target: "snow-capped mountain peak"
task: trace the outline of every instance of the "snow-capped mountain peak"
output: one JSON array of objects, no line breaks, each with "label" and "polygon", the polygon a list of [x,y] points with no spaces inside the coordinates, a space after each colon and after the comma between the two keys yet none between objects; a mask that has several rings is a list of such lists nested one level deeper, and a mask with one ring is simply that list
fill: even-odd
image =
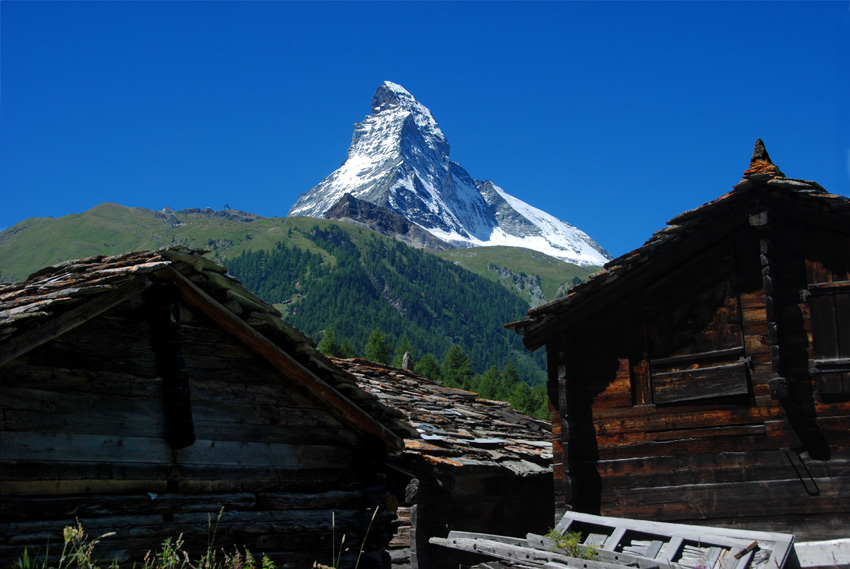
[{"label": "snow-capped mountain peak", "polygon": [[430,111],[400,85],[386,80],[372,97],[371,114],[356,124],[345,162],[315,187],[301,196],[290,210],[289,215],[321,217],[347,194],[404,216],[436,237],[459,247],[495,245],[510,245],[537,250],[579,265],[602,265],[611,256],[582,231],[510,195],[493,183],[474,180],[461,166],[449,159],[449,144]]}]

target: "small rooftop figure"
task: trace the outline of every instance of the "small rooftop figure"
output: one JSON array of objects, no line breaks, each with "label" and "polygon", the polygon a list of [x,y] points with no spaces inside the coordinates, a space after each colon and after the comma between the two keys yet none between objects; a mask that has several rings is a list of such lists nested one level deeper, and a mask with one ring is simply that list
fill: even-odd
[{"label": "small rooftop figure", "polygon": [[744,178],[748,178],[763,179],[767,177],[785,177],[778,167],[772,162],[761,139],[757,138],[751,160],[749,169],[744,172]]},{"label": "small rooftop figure", "polygon": [[413,371],[414,367],[414,362],[410,352],[406,351],[403,356],[402,361],[402,368],[406,370]]}]

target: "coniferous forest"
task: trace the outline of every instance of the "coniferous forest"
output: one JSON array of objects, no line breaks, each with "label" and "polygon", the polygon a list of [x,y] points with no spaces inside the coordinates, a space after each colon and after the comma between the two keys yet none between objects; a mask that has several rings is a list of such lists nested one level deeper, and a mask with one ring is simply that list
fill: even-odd
[{"label": "coniferous forest", "polygon": [[512,401],[515,407],[542,418],[548,415],[545,400],[545,354],[527,352],[518,335],[503,328],[503,324],[523,318],[529,304],[497,283],[485,279],[445,260],[373,233],[355,242],[350,234],[336,225],[315,226],[308,230],[291,229],[305,239],[291,239],[276,244],[271,250],[247,251],[228,260],[229,269],[250,291],[280,307],[286,320],[318,340],[325,354],[346,357],[361,356],[386,363],[400,364],[403,353],[408,350],[414,359],[416,372],[449,385],[477,391],[483,397]]}]

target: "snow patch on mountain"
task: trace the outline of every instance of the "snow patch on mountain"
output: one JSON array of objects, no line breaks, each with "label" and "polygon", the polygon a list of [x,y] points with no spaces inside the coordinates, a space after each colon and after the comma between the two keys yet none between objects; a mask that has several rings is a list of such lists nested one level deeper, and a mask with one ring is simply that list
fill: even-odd
[{"label": "snow patch on mountain", "polygon": [[372,99],[371,114],[356,124],[345,162],[315,187],[301,196],[289,211],[289,215],[321,217],[347,194],[399,214],[441,239],[458,247],[508,245],[533,249],[579,265],[602,265],[612,256],[582,231],[512,196],[491,182],[474,180],[460,165],[449,159],[450,146],[431,112],[400,85],[387,81],[379,87]]}]

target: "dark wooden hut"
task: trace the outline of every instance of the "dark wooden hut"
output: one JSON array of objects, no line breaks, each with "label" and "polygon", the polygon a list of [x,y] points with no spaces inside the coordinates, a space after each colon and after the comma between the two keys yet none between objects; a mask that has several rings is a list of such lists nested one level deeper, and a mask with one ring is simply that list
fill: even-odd
[{"label": "dark wooden hut", "polygon": [[111,531],[94,552],[103,560],[140,560],[145,552],[182,533],[192,556],[203,553],[214,528],[216,547],[239,545],[271,556],[280,567],[311,567],[314,561],[330,564],[333,534],[355,545],[341,563],[350,567],[376,506],[382,509],[371,528],[360,566],[381,567],[390,563],[385,548],[391,536],[393,514],[385,511],[385,476],[381,474],[389,455],[403,451],[402,435],[410,430],[373,396],[356,387],[354,379],[319,354],[311,340],[281,320],[278,312],[225,274],[225,270],[190,249],[170,249],[72,261],[36,272],[26,282],[0,287],[0,565],[6,566],[24,550],[61,552],[63,526],[79,522],[92,538]]},{"label": "dark wooden hut", "polygon": [[745,178],[728,194],[673,219],[641,247],[606,264],[605,269],[558,300],[529,310],[528,319],[507,326],[522,334],[529,349],[547,347],[554,444],[555,504],[559,515],[568,509],[614,516],[788,532],[803,540],[847,537],[850,514],[850,199],[828,193],[816,183],[786,178],[772,162],[759,139]]},{"label": "dark wooden hut", "polygon": [[468,554],[429,543],[429,538],[447,536],[450,531],[457,530],[524,537],[528,531],[545,532],[553,525],[551,429],[548,423],[527,416],[510,408],[509,403],[479,399],[475,393],[447,387],[407,370],[361,360],[333,359],[335,363],[353,375],[362,389],[376,395],[385,405],[401,412],[416,430],[405,437],[405,453],[391,458],[388,464],[388,489],[399,501],[398,532],[389,546],[394,568],[434,569],[460,566],[475,559]]}]

